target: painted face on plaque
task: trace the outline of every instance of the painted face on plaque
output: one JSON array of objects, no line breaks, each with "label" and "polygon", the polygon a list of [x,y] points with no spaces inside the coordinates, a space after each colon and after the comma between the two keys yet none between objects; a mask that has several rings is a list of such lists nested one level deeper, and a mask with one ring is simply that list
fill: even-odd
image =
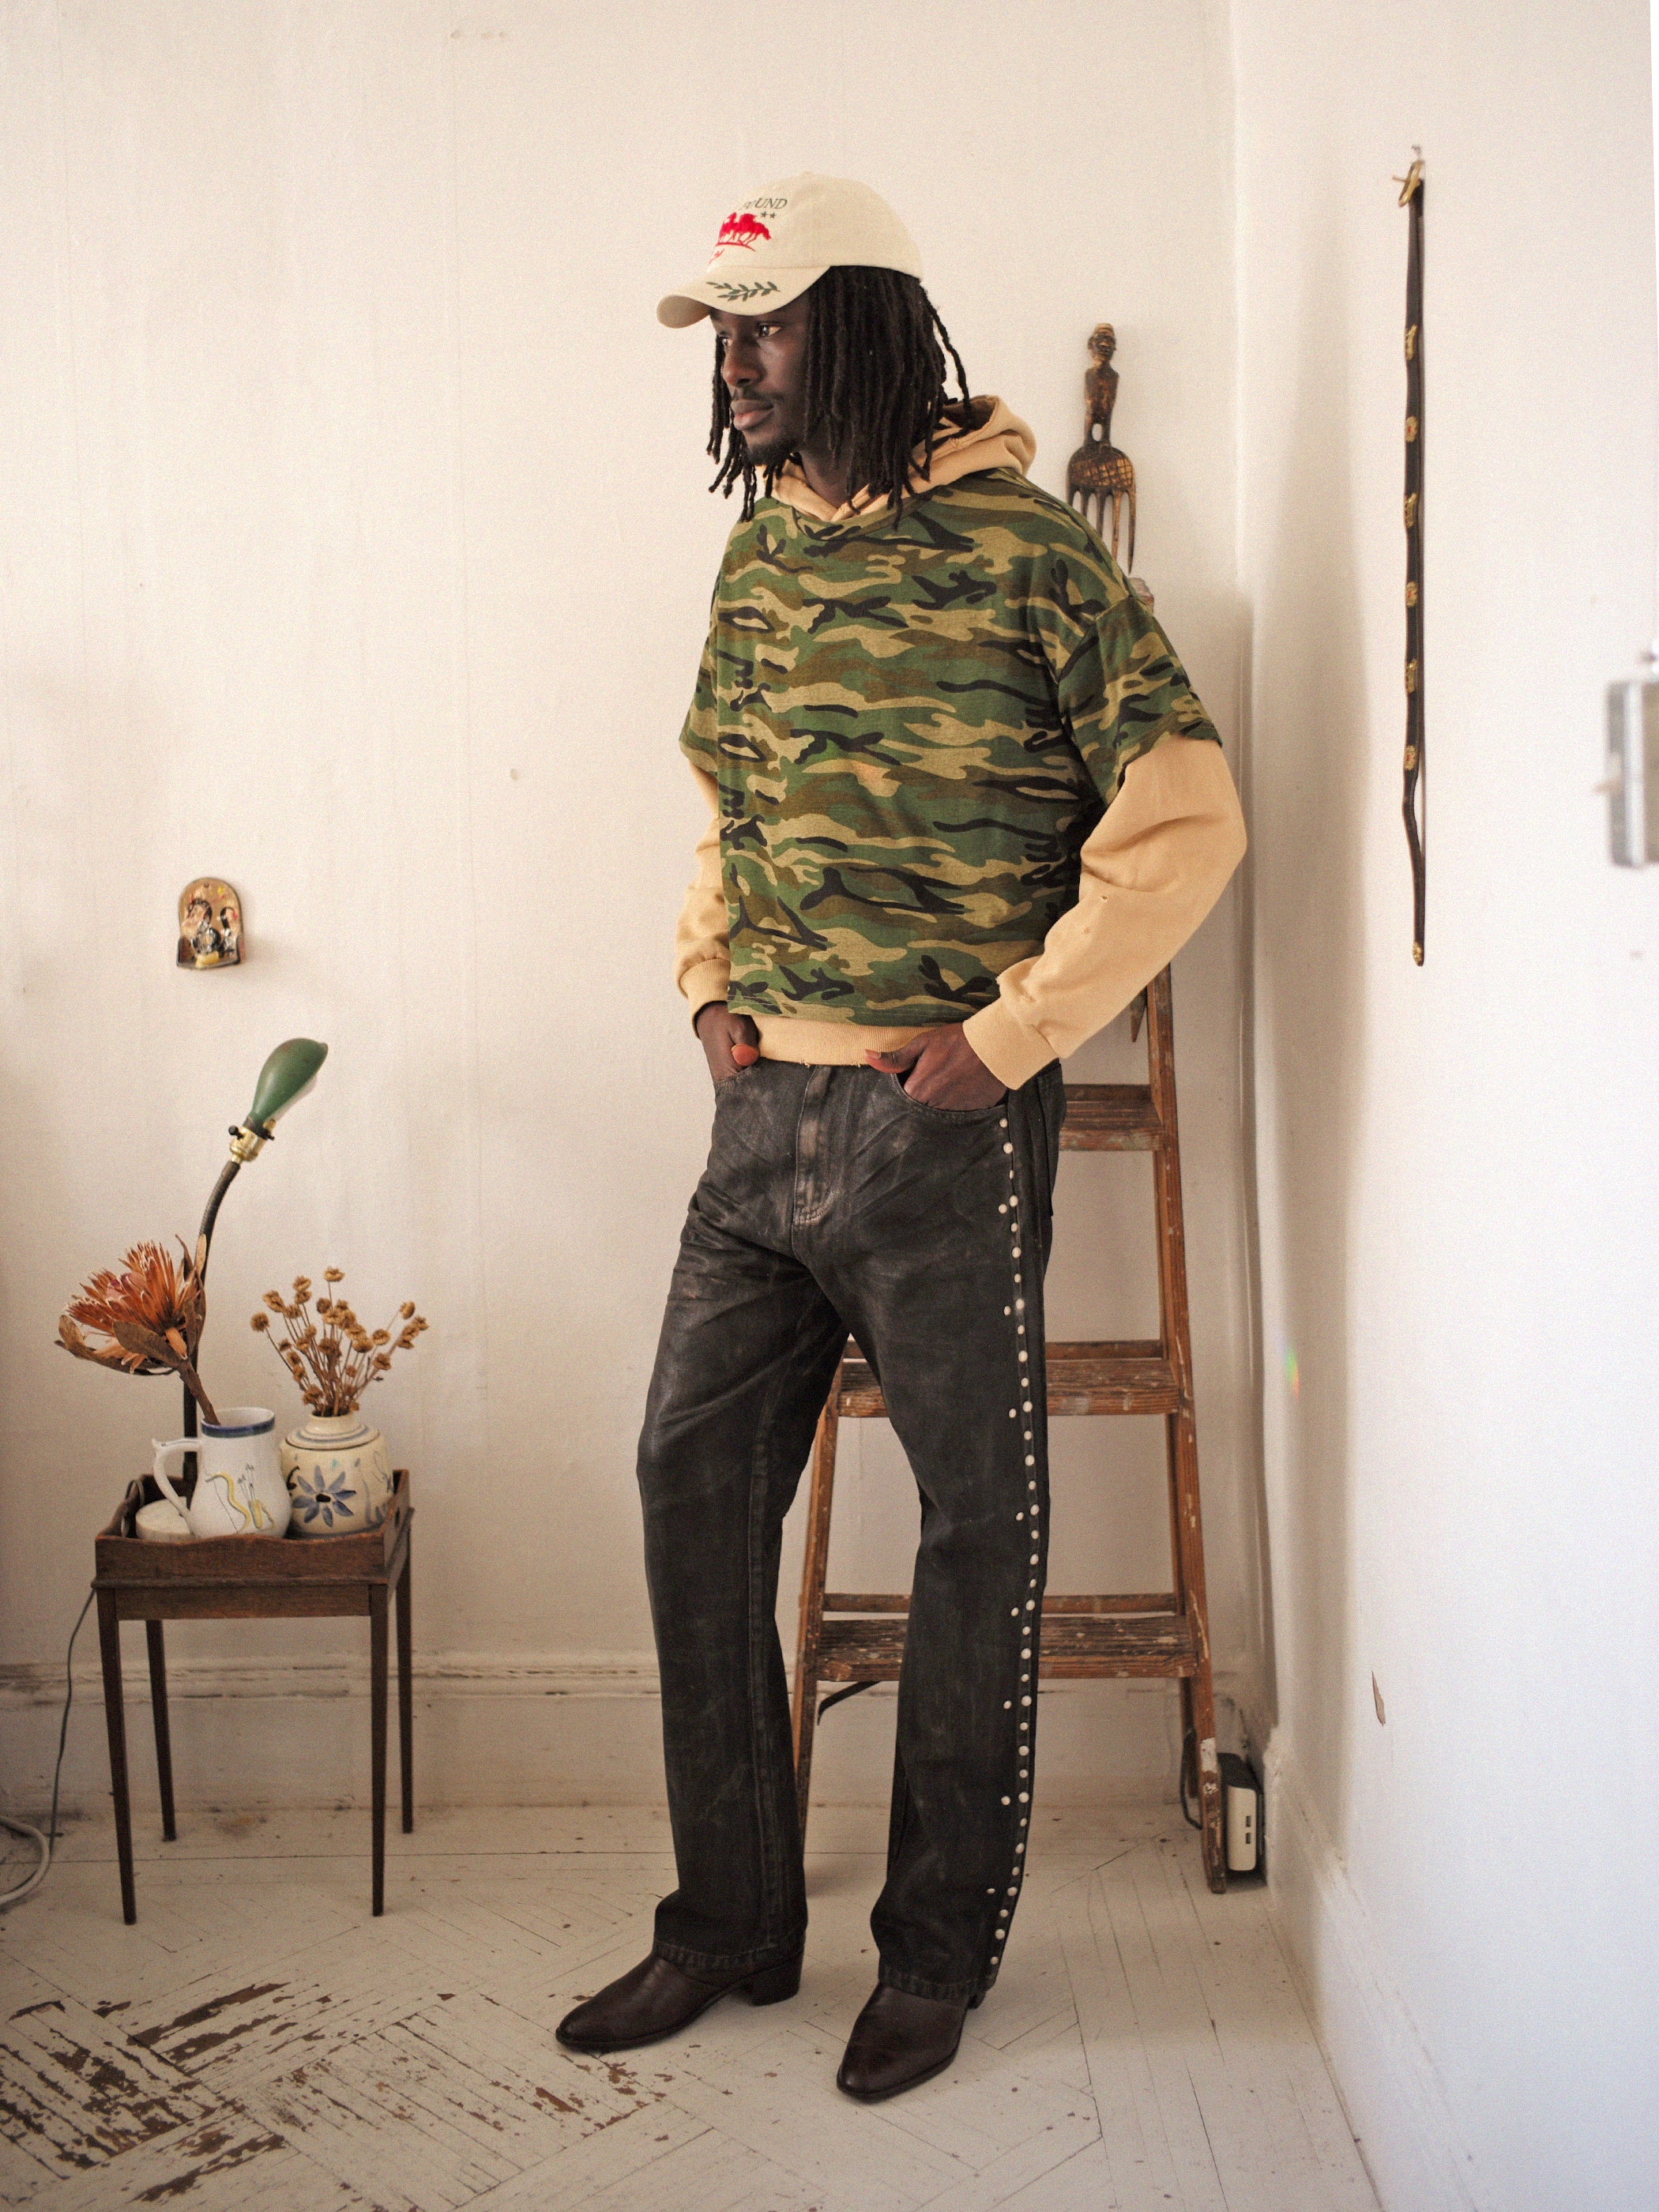
[{"label": "painted face on plaque", "polygon": [[240,896],[230,884],[218,878],[197,878],[186,886],[179,901],[179,933],[176,957],[179,967],[203,969],[240,964],[241,959],[242,930]]}]

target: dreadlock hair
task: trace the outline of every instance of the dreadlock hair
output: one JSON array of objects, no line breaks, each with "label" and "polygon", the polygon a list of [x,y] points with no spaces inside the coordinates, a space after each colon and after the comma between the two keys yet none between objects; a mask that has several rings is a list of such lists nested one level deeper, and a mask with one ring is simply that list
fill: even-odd
[{"label": "dreadlock hair", "polygon": [[[942,428],[971,426],[975,416],[963,362],[920,280],[897,270],[870,266],[832,266],[811,289],[805,360],[805,413],[815,439],[823,439],[846,469],[849,488],[890,498],[895,517],[901,514],[918,446],[923,448],[925,470]],[[723,342],[717,338],[713,386],[713,417],[708,453],[720,464],[711,487],[729,497],[736,483],[743,485],[743,519],[753,514],[758,473],[732,419],[732,399],[720,372]],[[947,399],[945,353],[955,368],[960,401]],[[793,453],[763,470],[769,496],[777,475]]]}]

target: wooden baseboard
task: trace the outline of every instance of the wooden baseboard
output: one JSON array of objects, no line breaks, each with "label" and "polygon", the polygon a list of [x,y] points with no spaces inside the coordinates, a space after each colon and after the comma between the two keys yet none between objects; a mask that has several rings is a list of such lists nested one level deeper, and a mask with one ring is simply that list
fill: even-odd
[{"label": "wooden baseboard", "polygon": [[[514,1655],[416,1651],[413,1668],[417,1691],[453,1697],[657,1697],[659,1685],[655,1656],[649,1651],[548,1652]],[[368,1696],[370,1662],[366,1651],[313,1659],[272,1656],[242,1659],[167,1656],[169,1698],[329,1698]],[[61,1704],[65,1683],[62,1666],[0,1665],[0,1711]],[[127,1700],[148,1700],[149,1676],[143,1641],[134,1630],[127,1636],[123,1674]],[[88,1658],[77,1654],[75,1672],[76,1696],[101,1697],[101,1680],[94,1651]]]},{"label": "wooden baseboard", "polygon": [[[548,1651],[514,1654],[417,1650],[415,1664],[416,1796],[427,1806],[658,1803],[663,1789],[657,1665],[650,1652]],[[253,1808],[368,1803],[368,1650],[337,1656],[218,1657],[181,1651],[171,1638],[167,1667],[179,1802]],[[1175,1686],[1163,1681],[1058,1682],[1043,1686],[1042,1729],[1042,1789],[1050,1804],[1098,1804],[1128,1799],[1174,1802],[1180,1714]],[[61,1665],[0,1667],[0,1807],[33,1819],[49,1802],[64,1685]],[[883,1685],[827,1717],[815,1771],[815,1796],[823,1802],[880,1803],[890,1788],[894,1686]],[[63,1778],[63,1807],[70,1814],[105,1803],[110,1785],[96,1647],[76,1654],[75,1703]],[[155,1789],[144,1640],[130,1629],[125,1640],[124,1687],[137,1818]]]},{"label": "wooden baseboard", "polygon": [[1500,2212],[1494,2198],[1482,2187],[1453,2118],[1440,2077],[1392,1974],[1367,1913],[1287,1749],[1271,1741],[1264,1758],[1266,1864],[1273,1918],[1385,2212]]},{"label": "wooden baseboard", "polygon": [[[416,1690],[449,1697],[526,1698],[549,1697],[656,1698],[659,1687],[656,1658],[652,1651],[550,1651],[511,1654],[417,1650],[413,1662]],[[187,1657],[168,1651],[168,1690],[172,1699],[368,1697],[369,1661],[366,1651],[310,1659],[271,1656],[251,1658]],[[65,1682],[62,1665],[0,1663],[0,1711],[61,1705]],[[127,1637],[123,1676],[127,1699],[149,1698],[149,1675],[142,1641],[134,1631]],[[76,1656],[76,1698],[101,1696],[101,1677],[94,1652]],[[1044,1698],[1085,1693],[1091,1685],[1061,1679],[1042,1685]],[[891,1696],[894,1686],[882,1685],[872,1695]],[[1218,1696],[1225,1697],[1223,1675],[1217,1674]]]}]

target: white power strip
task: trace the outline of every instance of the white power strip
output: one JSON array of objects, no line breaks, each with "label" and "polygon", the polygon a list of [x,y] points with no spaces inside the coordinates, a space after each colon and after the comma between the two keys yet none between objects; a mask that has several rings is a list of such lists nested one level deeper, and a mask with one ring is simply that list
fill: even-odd
[{"label": "white power strip", "polygon": [[1258,1870],[1261,1856],[1261,1790],[1255,1776],[1247,1763],[1236,1754],[1223,1753],[1220,1761],[1223,1790],[1226,1867],[1230,1873],[1252,1873]]}]

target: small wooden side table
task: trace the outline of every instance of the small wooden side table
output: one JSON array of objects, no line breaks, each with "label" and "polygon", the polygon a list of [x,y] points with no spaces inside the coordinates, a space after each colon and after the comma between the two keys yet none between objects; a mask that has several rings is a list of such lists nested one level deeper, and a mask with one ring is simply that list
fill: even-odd
[{"label": "small wooden side table", "polygon": [[320,1537],[234,1536],[167,1543],[142,1540],[133,1527],[137,1509],[159,1495],[151,1476],[134,1480],[112,1520],[96,1537],[94,1577],[124,1918],[131,1925],[137,1918],[119,1628],[124,1620],[143,1620],[146,1630],[164,1838],[176,1839],[162,1622],[173,1619],[367,1616],[370,1621],[373,1914],[383,1912],[385,1840],[389,1598],[396,1590],[402,1831],[413,1829],[410,1557],[412,1512],[409,1473],[398,1470],[391,1506],[380,1527],[362,1534]]}]

